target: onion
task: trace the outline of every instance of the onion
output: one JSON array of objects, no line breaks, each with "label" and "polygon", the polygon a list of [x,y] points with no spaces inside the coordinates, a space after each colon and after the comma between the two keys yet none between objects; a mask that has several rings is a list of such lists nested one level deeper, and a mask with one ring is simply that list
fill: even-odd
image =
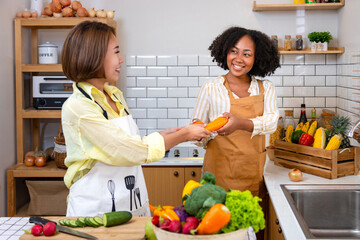
[{"label": "onion", "polygon": [[21,18],[23,17],[23,12],[17,12],[16,17]]},{"label": "onion", "polygon": [[44,11],[47,16],[52,16],[53,14],[53,12],[52,12],[50,4],[49,3],[46,7],[45,5]]},{"label": "onion", "polygon": [[302,173],[299,169],[293,168],[295,169],[290,170],[288,174],[289,177],[291,181],[293,181],[297,182],[302,180]]},{"label": "onion", "polygon": [[30,18],[31,17],[31,13],[28,11],[24,11],[23,13],[23,17],[26,18]]},{"label": "onion", "polygon": [[95,8],[90,8],[87,10],[89,17],[95,17],[96,13],[94,9]]},{"label": "onion", "polygon": [[60,0],[60,2],[63,7],[67,7],[70,6],[71,2],[71,0]]},{"label": "onion", "polygon": [[51,4],[52,3],[55,4],[60,3],[60,0],[52,0]]},{"label": "onion", "polygon": [[33,18],[37,18],[38,17],[38,13],[35,11],[31,13],[31,17]]},{"label": "onion", "polygon": [[62,9],[62,5],[59,3],[52,3],[50,4],[51,8],[51,11],[54,13],[60,13]]},{"label": "onion", "polygon": [[76,11],[83,6],[82,5],[79,1],[73,1],[71,5],[72,9]]},{"label": "onion", "polygon": [[101,10],[97,10],[96,12],[96,16],[99,17],[103,17],[104,12],[105,14],[105,18],[106,16],[106,14],[104,10],[102,8]]},{"label": "onion", "polygon": [[63,17],[72,17],[73,15],[73,11],[70,7],[66,7],[63,9],[62,10]]},{"label": "onion", "polygon": [[86,9],[82,7],[80,7],[77,11],[77,16],[80,17],[87,17],[88,15],[88,13]]},{"label": "onion", "polygon": [[114,18],[114,14],[115,10],[110,10],[106,11],[106,14],[107,18],[113,19]]}]

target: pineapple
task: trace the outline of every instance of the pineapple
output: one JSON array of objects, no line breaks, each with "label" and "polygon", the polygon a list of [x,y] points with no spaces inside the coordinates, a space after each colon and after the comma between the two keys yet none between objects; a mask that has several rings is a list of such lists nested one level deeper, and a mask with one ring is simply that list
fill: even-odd
[{"label": "pineapple", "polygon": [[337,134],[339,134],[342,136],[342,140],[339,148],[341,149],[344,148],[349,148],[350,146],[350,141],[348,137],[347,136],[347,132],[351,124],[350,118],[349,117],[339,116],[334,116],[331,120],[330,125],[331,123],[331,132],[328,136],[327,138],[327,142],[329,142],[332,137]]}]

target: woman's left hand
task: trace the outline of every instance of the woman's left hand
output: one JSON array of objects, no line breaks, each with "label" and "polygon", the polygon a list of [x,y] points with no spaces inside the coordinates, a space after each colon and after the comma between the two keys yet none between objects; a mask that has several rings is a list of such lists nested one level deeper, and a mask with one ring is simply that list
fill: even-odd
[{"label": "woman's left hand", "polygon": [[221,128],[217,131],[218,134],[222,136],[228,135],[232,133],[237,130],[238,130],[239,120],[236,116],[230,113],[225,112],[225,113],[221,114],[228,119],[228,122]]}]

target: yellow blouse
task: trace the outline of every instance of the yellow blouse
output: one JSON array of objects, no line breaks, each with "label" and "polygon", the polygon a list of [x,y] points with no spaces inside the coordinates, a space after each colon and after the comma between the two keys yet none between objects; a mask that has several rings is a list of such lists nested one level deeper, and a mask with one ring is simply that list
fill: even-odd
[{"label": "yellow blouse", "polygon": [[[73,85],[74,92],[66,101],[62,108],[62,125],[65,138],[67,155],[65,160],[65,164],[68,168],[64,178],[65,183],[68,188],[88,172],[94,166],[97,161],[116,166],[132,166],[157,161],[164,157],[165,153],[165,146],[163,137],[156,132],[144,137],[141,139],[140,135],[131,136],[127,134],[121,129],[113,124],[110,120],[118,117],[127,116],[125,109],[129,112],[121,91],[117,88],[113,86],[105,85],[104,89],[116,104],[119,114],[114,111],[108,103],[104,94],[92,85],[86,82],[81,82],[77,85],[84,90],[93,100],[88,99],[80,92],[75,83]],[[107,112],[109,121],[103,115],[103,111],[95,101]]]}]

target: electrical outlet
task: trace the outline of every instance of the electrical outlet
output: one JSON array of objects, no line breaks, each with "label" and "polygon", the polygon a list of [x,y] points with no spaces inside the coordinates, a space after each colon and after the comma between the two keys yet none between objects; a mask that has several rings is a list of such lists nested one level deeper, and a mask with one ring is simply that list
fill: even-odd
[{"label": "electrical outlet", "polygon": [[180,146],[178,145],[170,149],[168,156],[169,157],[188,157],[189,155],[188,148],[186,147]]},{"label": "electrical outlet", "polygon": [[197,146],[193,147],[190,147],[189,150],[189,157],[198,157],[203,158],[205,154],[206,150],[201,147],[196,147]]}]

